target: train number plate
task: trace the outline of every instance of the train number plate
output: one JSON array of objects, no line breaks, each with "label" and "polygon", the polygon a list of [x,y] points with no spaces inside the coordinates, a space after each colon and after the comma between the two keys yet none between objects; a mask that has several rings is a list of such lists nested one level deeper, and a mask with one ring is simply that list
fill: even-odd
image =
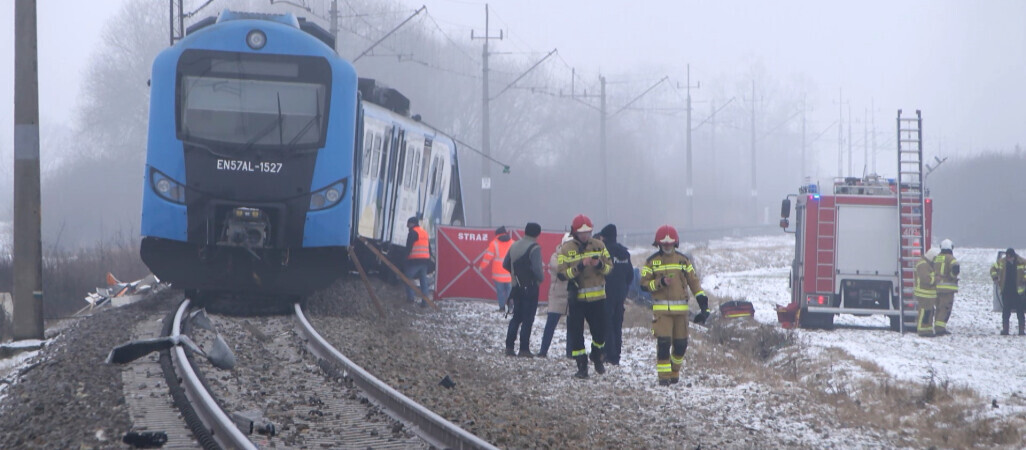
[{"label": "train number plate", "polygon": [[280,172],[283,167],[283,163],[275,162],[259,162],[239,160],[217,159],[216,163],[216,167],[219,171],[242,172],[267,173],[271,173],[275,174]]}]

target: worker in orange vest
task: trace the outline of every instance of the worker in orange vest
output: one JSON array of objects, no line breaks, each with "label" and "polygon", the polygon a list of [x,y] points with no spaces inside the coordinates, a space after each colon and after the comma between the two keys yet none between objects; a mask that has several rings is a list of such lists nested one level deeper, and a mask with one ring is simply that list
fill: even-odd
[{"label": "worker in orange vest", "polygon": [[490,264],[491,266],[491,277],[494,283],[497,297],[499,312],[505,313],[505,305],[510,296],[511,288],[511,276],[510,272],[503,268],[502,264],[513,242],[504,226],[500,226],[495,231],[495,238],[489,243],[485,252],[479,264],[479,271],[484,272]]},{"label": "worker in orange vest", "polygon": [[[407,257],[403,273],[412,281],[419,280],[419,288],[425,296],[431,297],[431,286],[428,274],[433,268],[428,267],[431,265],[430,240],[428,232],[419,226],[419,220],[416,216],[408,218],[407,225],[409,230],[406,247],[407,251]],[[416,299],[414,291],[407,285],[406,290],[407,300],[425,307],[425,301]]]}]

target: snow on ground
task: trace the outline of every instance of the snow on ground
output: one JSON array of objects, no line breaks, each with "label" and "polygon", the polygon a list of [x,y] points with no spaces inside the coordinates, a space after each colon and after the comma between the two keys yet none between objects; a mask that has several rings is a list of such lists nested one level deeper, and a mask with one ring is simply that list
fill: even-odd
[{"label": "snow on ground", "polygon": [[[934,376],[938,383],[946,381],[973,389],[987,399],[996,399],[1000,404],[1014,407],[1000,409],[1002,413],[1026,412],[1023,400],[1026,396],[1026,360],[1022,357],[1026,337],[997,335],[1000,329],[1000,312],[992,312],[992,282],[989,276],[989,269],[999,249],[973,248],[964,249],[956,248],[953,252],[961,265],[960,290],[956,297],[948,328],[952,335],[933,338],[921,338],[913,334],[901,335],[889,330],[887,317],[882,316],[860,317],[841,315],[835,317],[835,330],[799,330],[800,337],[812,346],[841,348],[857,358],[873,362],[898,379],[923,382]],[[714,260],[723,249],[743,249],[754,259],[766,261],[766,267],[738,266],[739,271],[713,273],[696,268],[705,275],[701,285],[715,296],[750,300],[755,306],[755,320],[764,323],[778,323],[774,307],[791,302],[788,278],[793,250],[793,235],[760,237],[709,242],[709,255],[697,254],[696,265],[705,259]],[[1011,327],[1014,335],[1016,327],[1014,314]]]},{"label": "snow on ground", "polygon": [[6,391],[11,382],[12,375],[27,366],[28,362],[39,353],[39,349],[44,343],[44,341],[30,339],[6,343],[2,346],[5,348],[4,354],[9,351],[15,354],[12,357],[0,358],[0,403],[6,396]]}]

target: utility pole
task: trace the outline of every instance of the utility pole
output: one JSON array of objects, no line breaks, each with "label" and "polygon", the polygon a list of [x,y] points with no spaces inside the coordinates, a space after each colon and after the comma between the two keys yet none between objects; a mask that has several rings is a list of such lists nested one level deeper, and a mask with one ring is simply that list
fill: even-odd
[{"label": "utility pole", "polygon": [[838,131],[838,168],[837,177],[844,177],[843,164],[843,96],[843,92],[841,88],[839,88],[839,99],[838,104],[839,108]]},{"label": "utility pole", "polygon": [[471,39],[483,39],[482,64],[482,149],[484,156],[482,163],[482,211],[484,226],[490,227],[492,222],[490,164],[490,119],[489,102],[490,98],[489,87],[489,57],[488,42],[492,39],[503,39],[503,34],[501,30],[499,36],[490,36],[489,21],[488,4],[485,4],[485,35],[478,37],[471,30]]},{"label": "utility pole", "polygon": [[606,223],[611,220],[609,209],[608,188],[608,184],[607,137],[607,113],[606,90],[606,81],[605,77],[600,75],[600,149],[602,164],[602,171],[603,175],[602,182],[602,194]]},{"label": "utility pole", "polygon": [[[690,80],[690,64],[686,64],[686,81],[687,85],[686,108],[687,123],[686,132],[686,149],[687,183],[686,194],[688,203],[687,208],[687,223],[690,230],[694,225],[694,214],[693,172],[692,145],[692,131],[691,124],[692,112],[690,91],[691,87]],[[700,89],[700,82],[694,87]]]},{"label": "utility pole", "polygon": [[719,178],[718,175],[718,169],[716,155],[716,117],[715,119],[716,111],[716,104],[714,99],[711,103],[711,114],[710,118],[711,122],[710,149],[712,172],[714,183],[718,183]]},{"label": "utility pole", "polygon": [[337,0],[332,0],[331,5],[329,12],[330,18],[331,33],[334,40],[334,46],[333,50],[337,53],[338,43],[338,15]]},{"label": "utility pole", "polygon": [[851,105],[849,101],[848,108],[848,125],[849,123],[848,132],[848,176],[852,176],[854,174],[853,170],[852,161],[853,158],[852,153],[852,122]]},{"label": "utility pole", "polygon": [[13,281],[14,285],[12,338],[16,340],[44,339],[41,249],[41,218],[38,97],[37,21],[36,0],[16,0],[15,5],[15,38],[14,183],[14,260]]},{"label": "utility pole", "polygon": [[751,194],[750,207],[758,224],[759,215],[757,205],[757,191],[756,168],[756,124],[755,119],[756,103],[755,82],[753,78],[752,83],[751,133]]},{"label": "utility pole", "polygon": [[169,33],[170,45],[174,45],[175,41],[182,39],[184,36],[184,0],[169,0],[169,21],[170,19]]},{"label": "utility pole", "polygon": [[868,119],[868,107],[864,113],[864,168],[863,172],[866,172],[869,166],[869,152]]},{"label": "utility pole", "polygon": [[877,158],[876,134],[875,123],[875,99],[871,99],[871,107],[872,115],[871,117],[873,134],[872,135],[872,170],[874,174],[878,174],[876,162]]},{"label": "utility pole", "polygon": [[801,155],[801,159],[800,168],[801,166],[800,181],[802,181],[808,175],[806,171],[806,144],[806,118],[807,108],[806,99],[803,95],[802,114],[802,134]]}]

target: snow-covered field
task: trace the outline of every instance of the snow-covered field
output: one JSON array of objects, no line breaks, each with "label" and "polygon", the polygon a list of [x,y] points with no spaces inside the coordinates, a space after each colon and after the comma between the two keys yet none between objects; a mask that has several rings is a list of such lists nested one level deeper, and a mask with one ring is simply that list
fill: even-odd
[{"label": "snow-covered field", "polygon": [[[923,382],[933,375],[938,382],[946,381],[973,389],[986,398],[997,400],[1003,407],[1001,413],[1021,413],[1026,410],[1022,404],[1026,394],[1026,358],[1022,358],[1026,337],[1000,335],[1000,312],[992,312],[992,283],[989,276],[989,269],[999,249],[973,248],[962,249],[955,247],[954,253],[961,266],[960,287],[948,325],[950,335],[933,338],[922,338],[912,334],[901,335],[888,329],[888,319],[882,316],[862,317],[843,315],[835,317],[835,330],[798,330],[804,342],[814,346],[841,348],[857,358],[873,362],[898,379]],[[719,268],[733,263],[716,259],[739,257],[730,250],[740,250],[746,259],[766,262],[764,267],[754,267],[743,261],[736,262],[737,271],[710,271],[697,267],[704,274],[702,286],[716,295],[750,300],[755,306],[757,321],[769,324],[777,322],[774,306],[789,304],[788,272],[793,252],[793,235],[710,241],[707,252],[702,249],[694,250],[699,264],[704,261]],[[1016,327],[1014,314],[1011,327],[1014,335]]]}]

